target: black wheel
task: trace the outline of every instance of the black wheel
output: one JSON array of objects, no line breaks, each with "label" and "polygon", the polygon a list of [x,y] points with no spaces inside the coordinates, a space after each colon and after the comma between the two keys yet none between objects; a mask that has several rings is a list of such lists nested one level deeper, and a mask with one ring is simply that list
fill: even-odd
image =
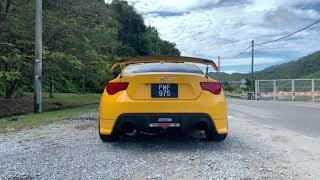
[{"label": "black wheel", "polygon": [[99,132],[100,138],[103,142],[115,142],[113,141],[117,140],[117,136],[110,134],[112,135],[101,135]]},{"label": "black wheel", "polygon": [[215,141],[219,142],[225,140],[227,136],[227,134],[218,134],[214,131],[210,130],[207,130],[206,133],[206,139],[210,141]]}]

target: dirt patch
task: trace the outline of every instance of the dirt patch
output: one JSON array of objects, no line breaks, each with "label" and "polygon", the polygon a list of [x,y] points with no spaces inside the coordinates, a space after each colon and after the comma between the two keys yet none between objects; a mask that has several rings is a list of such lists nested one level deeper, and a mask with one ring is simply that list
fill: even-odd
[{"label": "dirt patch", "polygon": [[20,114],[28,113],[33,111],[33,97],[30,95],[25,95],[27,96],[19,97],[18,97],[14,99],[8,99],[0,98],[0,118],[4,117],[13,116]]},{"label": "dirt patch", "polygon": [[90,123],[88,124],[83,124],[77,125],[73,128],[80,130],[85,130],[93,128],[97,127],[96,126],[96,124]]}]

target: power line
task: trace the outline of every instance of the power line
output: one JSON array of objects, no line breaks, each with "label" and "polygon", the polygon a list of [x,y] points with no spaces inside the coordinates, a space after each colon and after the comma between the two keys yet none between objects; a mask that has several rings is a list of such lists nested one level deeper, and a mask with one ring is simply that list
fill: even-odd
[{"label": "power line", "polygon": [[263,45],[275,42],[280,41],[284,39],[300,32],[311,27],[320,22],[320,20],[318,20],[313,23],[298,30],[294,32],[280,38],[265,42],[257,44],[255,45],[258,46]]},{"label": "power line", "polygon": [[238,54],[232,57],[229,57],[223,59],[225,60],[232,60],[237,59],[243,54],[250,48],[251,48],[251,45],[249,45],[249,46]]},{"label": "power line", "polygon": [[[272,43],[280,41],[289,37],[300,32],[309,28],[315,25],[320,22],[320,19],[316,21],[315,22],[300,29],[294,32],[279,38],[272,40],[261,43],[255,44],[255,46],[259,46]],[[232,60],[237,59],[247,51],[252,45],[249,46],[245,49],[235,56],[231,57],[223,58],[225,60]]]}]

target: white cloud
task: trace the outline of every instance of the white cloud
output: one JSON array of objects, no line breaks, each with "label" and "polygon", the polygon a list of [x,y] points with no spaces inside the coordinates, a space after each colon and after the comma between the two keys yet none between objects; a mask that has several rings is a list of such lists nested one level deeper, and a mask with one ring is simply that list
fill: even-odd
[{"label": "white cloud", "polygon": [[[281,37],[315,21],[320,18],[320,0],[129,0],[129,3],[133,4],[137,10],[144,15],[146,22],[157,28],[162,38],[176,43],[183,55],[188,56],[194,56],[206,58],[214,58],[218,56],[227,57],[233,56],[247,47],[252,39],[259,43]],[[316,26],[308,30],[292,36],[293,40],[257,47],[257,54],[256,63],[259,64],[267,63],[271,65],[276,63],[295,59],[299,57],[320,49],[320,23]],[[229,66],[249,64],[250,58],[242,58],[237,60],[223,63],[222,66]]]},{"label": "white cloud", "polygon": [[205,7],[209,5],[213,5],[218,3],[222,0],[129,0],[128,2],[135,6],[140,12],[145,13],[149,13],[162,11],[169,12],[184,12],[196,9]]},{"label": "white cloud", "polygon": [[226,71],[221,71],[228,74],[239,73],[248,73],[244,71],[232,70],[224,70]]},{"label": "white cloud", "polygon": [[[247,65],[251,65],[251,58],[239,58],[239,59],[227,61],[222,61],[221,64],[223,66],[233,66],[237,65],[238,66]],[[265,57],[258,57],[260,58],[255,58],[255,65],[266,64],[278,64],[276,63],[280,62],[284,60],[282,58],[272,57],[267,58]]]}]

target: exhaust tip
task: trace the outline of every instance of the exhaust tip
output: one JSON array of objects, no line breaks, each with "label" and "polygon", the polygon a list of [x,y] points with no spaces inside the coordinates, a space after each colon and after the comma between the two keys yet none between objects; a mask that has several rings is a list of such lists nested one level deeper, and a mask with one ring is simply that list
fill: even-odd
[{"label": "exhaust tip", "polygon": [[137,131],[135,127],[132,123],[127,123],[129,122],[125,123],[122,125],[122,134],[126,135],[127,136],[132,136],[136,135]]},{"label": "exhaust tip", "polygon": [[204,122],[200,122],[196,124],[195,127],[196,130],[207,130],[208,128],[207,124]]}]

